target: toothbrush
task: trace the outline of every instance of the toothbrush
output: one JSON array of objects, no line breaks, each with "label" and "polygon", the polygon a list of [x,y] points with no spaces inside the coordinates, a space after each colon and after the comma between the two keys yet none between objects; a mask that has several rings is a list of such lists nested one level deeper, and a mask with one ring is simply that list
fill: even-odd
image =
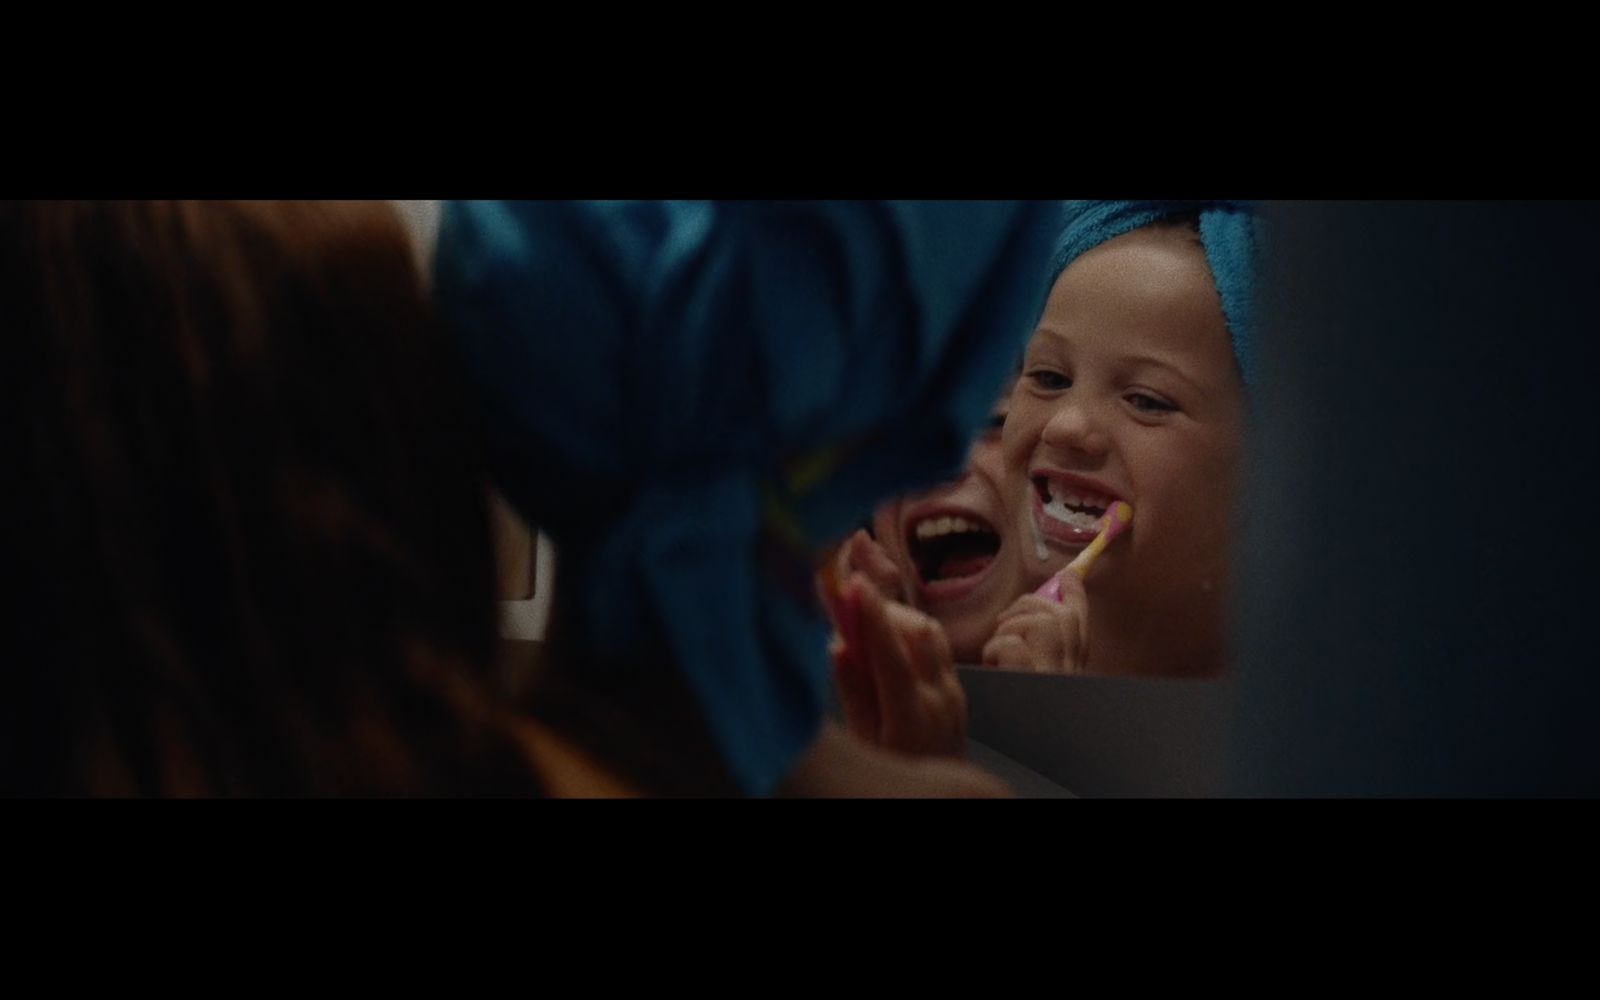
[{"label": "toothbrush", "polygon": [[1035,593],[1040,596],[1059,603],[1061,596],[1061,573],[1074,572],[1081,578],[1085,578],[1092,564],[1110,543],[1130,525],[1133,517],[1133,507],[1124,501],[1117,501],[1103,515],[1099,532],[1093,541],[1059,573],[1052,575]]}]

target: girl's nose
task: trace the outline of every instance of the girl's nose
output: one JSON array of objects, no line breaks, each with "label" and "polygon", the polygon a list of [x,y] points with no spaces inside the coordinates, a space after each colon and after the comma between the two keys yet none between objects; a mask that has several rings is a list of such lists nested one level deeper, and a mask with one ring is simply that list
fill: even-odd
[{"label": "girl's nose", "polygon": [[1091,457],[1099,457],[1107,451],[1108,442],[1089,408],[1075,403],[1064,403],[1051,417],[1044,429],[1042,437],[1046,444],[1057,449]]}]

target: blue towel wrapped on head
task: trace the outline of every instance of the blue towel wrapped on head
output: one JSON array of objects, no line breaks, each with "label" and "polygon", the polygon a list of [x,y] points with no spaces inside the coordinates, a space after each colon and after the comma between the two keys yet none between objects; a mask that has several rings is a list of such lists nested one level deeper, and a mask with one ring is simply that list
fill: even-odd
[{"label": "blue towel wrapped on head", "polygon": [[1231,200],[1111,200],[1066,202],[1066,220],[1051,258],[1050,279],[1052,283],[1078,256],[1111,239],[1159,221],[1191,215],[1198,217],[1201,240],[1219,295],[1245,386],[1252,385],[1254,372],[1256,256],[1259,242],[1256,202]]},{"label": "blue towel wrapped on head", "polygon": [[768,793],[812,740],[822,720],[827,687],[826,624],[811,591],[809,556],[816,548],[843,535],[883,498],[954,474],[1041,311],[1050,241],[1059,231],[1059,205],[1010,203],[451,202],[445,205],[436,260],[436,292],[442,315],[455,332],[479,395],[497,483],[514,504],[562,547],[561,587],[585,643],[609,658],[665,648],[693,692],[728,768],[749,794]]}]

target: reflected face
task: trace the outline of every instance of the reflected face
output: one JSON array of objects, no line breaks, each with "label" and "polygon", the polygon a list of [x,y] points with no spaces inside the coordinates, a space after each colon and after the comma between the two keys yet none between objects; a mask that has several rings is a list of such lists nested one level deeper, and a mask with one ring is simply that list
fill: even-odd
[{"label": "reflected face", "polygon": [[1003,474],[1001,428],[1006,419],[1009,390],[993,412],[989,425],[971,448],[966,467],[957,479],[924,493],[902,497],[880,506],[873,519],[874,535],[907,580],[910,602],[942,623],[950,640],[957,662],[976,663],[1000,613],[1016,598],[1016,572],[1009,559],[1016,546],[1006,533],[1007,515],[1002,492]]},{"label": "reflected face", "polygon": [[1022,549],[1019,592],[1028,592],[1064,566],[1093,539],[1098,518],[1113,501],[1126,500],[1135,511],[1131,528],[1105,551],[1089,575],[1091,666],[1098,672],[1169,673],[1174,664],[1099,662],[1102,649],[1149,649],[1154,629],[1168,631],[1179,646],[1219,648],[1226,564],[1243,436],[1243,391],[1219,297],[1197,236],[1183,227],[1151,227],[1120,236],[1082,255],[1059,276],[1029,347],[1004,428],[1003,461],[1009,527]]}]

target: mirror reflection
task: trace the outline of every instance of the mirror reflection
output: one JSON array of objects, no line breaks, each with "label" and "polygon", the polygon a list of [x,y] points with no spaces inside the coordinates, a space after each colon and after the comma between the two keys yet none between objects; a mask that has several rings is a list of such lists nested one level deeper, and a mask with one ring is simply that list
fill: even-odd
[{"label": "mirror reflection", "polygon": [[834,634],[831,653],[837,701],[848,731],[868,742],[904,753],[961,755],[966,725],[965,695],[955,665],[1063,676],[1217,679],[1226,673],[1229,566],[1244,432],[1255,260],[1255,208],[1236,202],[1068,202],[1053,232],[1051,264],[1037,293],[1042,306],[957,474],[942,483],[880,501],[855,531],[822,553],[817,587]]},{"label": "mirror reflection", "polygon": [[958,662],[1049,673],[1208,678],[1223,673],[1229,552],[1244,430],[1245,395],[1243,361],[1249,342],[1249,309],[1238,305],[1230,317],[1223,300],[1248,301],[1252,261],[1226,240],[1250,246],[1250,208],[1072,203],[1058,246],[1055,276],[1017,377],[1007,386],[957,480],[880,506],[870,528],[843,545],[840,569],[889,598],[924,611],[940,625]]}]

